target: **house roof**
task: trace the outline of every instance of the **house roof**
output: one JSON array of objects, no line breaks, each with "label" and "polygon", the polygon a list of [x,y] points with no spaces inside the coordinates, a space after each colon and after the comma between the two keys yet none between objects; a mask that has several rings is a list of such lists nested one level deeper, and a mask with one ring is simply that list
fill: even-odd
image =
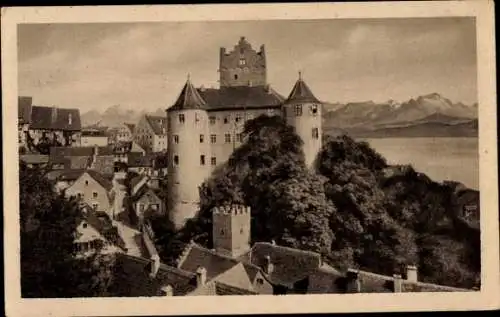
[{"label": "house roof", "polygon": [[148,122],[152,129],[156,136],[157,135],[165,135],[167,132],[167,119],[166,117],[158,116],[145,115],[146,121]]},{"label": "house roof", "polygon": [[95,180],[104,188],[109,192],[113,187],[113,185],[111,181],[106,178],[98,172],[93,170],[87,170],[86,172]]},{"label": "house roof", "polygon": [[201,97],[199,93],[194,87],[191,82],[189,78],[188,78],[179,96],[174,104],[166,111],[177,110],[200,109],[204,108],[206,104],[205,100]]},{"label": "house roof", "polygon": [[104,137],[107,137],[107,129],[101,128],[84,128],[86,129],[82,129],[81,136]]},{"label": "house roof", "polygon": [[106,239],[114,244],[119,247],[123,249],[125,248],[125,243],[123,239],[119,234],[118,231],[113,229],[114,227],[112,222],[108,215],[104,213],[100,215],[96,214],[92,207],[85,204],[88,210],[89,210],[81,220],[80,218],[80,222],[85,221],[95,229]]},{"label": "house roof", "polygon": [[27,154],[25,155],[20,155],[20,160],[26,163],[27,164],[41,164],[48,163],[49,159],[49,156],[47,155],[33,154]]},{"label": "house roof", "polygon": [[[134,189],[137,184],[138,184],[145,179],[150,177],[141,174],[135,177],[130,180],[130,185],[131,189]],[[132,193],[132,195],[136,196],[136,193]],[[146,183],[147,182],[144,182],[144,186]]]},{"label": "house roof", "polygon": [[[207,271],[207,282],[215,278],[231,269],[240,263],[240,261],[236,259],[222,255],[193,243],[191,243],[186,249],[178,264],[178,267],[186,271],[195,272],[200,266],[205,268]],[[244,270],[237,270],[232,273],[237,273],[235,279],[231,281],[224,279],[225,284],[231,283],[234,287],[238,282],[238,276],[243,279],[247,278],[252,282],[260,268],[248,263],[242,263]]]},{"label": "house roof", "polygon": [[135,124],[129,123],[124,123],[124,127],[125,126],[129,129],[131,133],[133,133],[135,128]]},{"label": "house roof", "polygon": [[154,157],[150,155],[142,155],[142,153],[128,153],[128,166],[131,167],[152,167],[153,165],[153,161]]},{"label": "house roof", "polygon": [[46,175],[46,176],[49,180],[64,181],[74,181],[80,177],[85,171],[84,169],[64,169],[62,170],[55,170],[49,171]]},{"label": "house roof", "polygon": [[147,259],[119,253],[117,256],[114,274],[114,278],[109,290],[112,296],[132,297],[155,296],[160,296],[162,288],[168,285],[172,285],[174,296],[185,295],[192,292],[196,289],[196,281],[195,274],[176,268],[161,264],[158,272],[155,277],[150,277],[151,265],[152,261]]},{"label": "house roof", "polygon": [[24,96],[19,96],[18,99],[18,118],[20,122],[28,123],[31,119],[32,99],[32,97]]},{"label": "house roof", "polygon": [[206,110],[212,110],[241,109],[246,108],[250,109],[255,108],[278,107],[283,103],[284,97],[279,94],[269,86],[239,86],[235,87],[222,87],[219,89],[205,89],[199,88],[198,91],[203,99],[206,101]]},{"label": "house roof", "polygon": [[161,198],[157,195],[156,191],[150,188],[150,187],[146,185],[144,186],[143,186],[133,195],[132,200],[134,202],[142,198],[144,195],[149,193],[153,195],[159,200],[161,201]]},{"label": "house roof", "polygon": [[321,266],[321,257],[318,253],[280,246],[265,242],[256,242],[253,246],[250,252],[251,263],[259,267],[264,267],[267,255],[269,256],[272,264],[273,264],[273,271],[265,277],[272,283],[287,286],[292,286],[294,283],[303,279],[315,272]]},{"label": "house roof", "polygon": [[[88,146],[86,147],[51,147],[50,151],[50,155],[51,159],[59,157],[76,156],[92,156],[94,153],[96,147],[92,146]],[[113,152],[112,147],[108,146],[98,146],[97,148],[98,152],[98,156],[112,156]]]},{"label": "house roof", "polygon": [[33,105],[31,111],[31,120],[30,127],[33,129],[54,130],[73,131],[77,131],[81,130],[80,113],[78,109],[72,109],[52,107],[37,106]]},{"label": "house roof", "polygon": [[314,95],[310,89],[301,77],[300,73],[299,72],[299,77],[286,101],[286,103],[291,103],[295,102],[300,103],[307,102],[320,103],[320,102]]}]

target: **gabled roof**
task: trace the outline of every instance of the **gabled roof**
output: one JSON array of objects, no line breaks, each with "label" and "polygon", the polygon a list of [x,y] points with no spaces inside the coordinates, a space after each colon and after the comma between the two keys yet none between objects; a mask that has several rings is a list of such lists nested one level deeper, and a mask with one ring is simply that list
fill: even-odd
[{"label": "gabled roof", "polygon": [[[51,147],[50,152],[50,156],[52,161],[52,158],[74,156],[92,156],[94,153],[96,147],[92,146],[88,146],[86,147]],[[98,156],[112,156],[113,152],[112,147],[108,146],[98,146],[97,148],[98,152]]]},{"label": "gabled roof", "polygon": [[124,127],[125,126],[129,129],[131,133],[133,133],[135,128],[135,124],[129,123],[124,123]]},{"label": "gabled roof", "polygon": [[216,281],[216,282],[231,286],[241,290],[246,290],[250,292],[255,292],[253,285],[253,282],[249,276],[243,263],[240,262],[228,270],[213,279]]},{"label": "gabled roof", "polygon": [[[143,186],[145,186],[149,177],[145,175],[139,174],[141,175],[139,175],[135,177],[130,180],[130,186],[131,190],[135,190],[134,189],[137,185],[138,184],[144,180],[146,180],[143,184]],[[134,196],[137,194],[134,192],[132,192],[132,195]]]},{"label": "gabled roof", "polygon": [[131,167],[152,167],[153,165],[153,161],[154,157],[149,155],[142,155],[142,153],[138,153],[132,152],[128,154],[128,166]]},{"label": "gabled roof", "polygon": [[250,252],[251,263],[259,267],[264,267],[266,257],[269,256],[273,267],[272,273],[266,276],[271,283],[291,287],[295,283],[305,278],[315,272],[321,265],[321,257],[318,253],[280,246],[265,242],[256,242],[253,246]]},{"label": "gabled roof", "polygon": [[158,272],[155,277],[150,277],[151,265],[151,260],[119,253],[117,255],[113,281],[109,289],[110,296],[121,297],[130,297],[161,296],[161,289],[167,285],[172,285],[174,296],[180,296],[188,294],[196,289],[196,281],[195,274],[176,268],[161,264]]},{"label": "gabled roof", "polygon": [[113,187],[113,185],[111,181],[110,181],[106,178],[96,171],[92,170],[87,170],[86,172],[97,182],[104,188],[109,192]]},{"label": "gabled roof", "polygon": [[166,111],[175,110],[201,109],[203,109],[206,104],[205,100],[201,97],[199,93],[194,87],[191,82],[189,78],[188,78],[179,96],[174,104]]},{"label": "gabled roof", "polygon": [[167,119],[166,117],[158,116],[145,115],[145,118],[151,127],[155,135],[165,135],[167,132]]},{"label": "gabled roof", "polygon": [[49,180],[62,181],[74,181],[80,177],[85,171],[84,169],[64,169],[62,170],[57,170],[49,171],[46,175],[46,176]]},{"label": "gabled roof", "polygon": [[31,119],[30,128],[34,129],[53,130],[73,131],[77,131],[81,130],[80,111],[77,109],[71,109],[52,107],[36,106],[32,106],[31,113]]},{"label": "gabled roof", "polygon": [[307,102],[320,103],[320,102],[313,94],[310,89],[304,81],[299,72],[299,77],[286,101],[286,103],[293,103],[295,102],[300,103]]},{"label": "gabled roof", "polygon": [[18,99],[18,117],[19,121],[25,123],[29,123],[31,119],[32,101],[32,97],[23,96],[19,96]]},{"label": "gabled roof", "polygon": [[153,189],[149,188],[149,186],[145,185],[146,186],[142,186],[135,194],[132,198],[133,202],[137,201],[143,197],[144,195],[149,193],[150,194],[157,198],[160,202],[161,200],[161,199]]},{"label": "gabled roof", "polygon": [[25,155],[20,155],[20,160],[26,163],[27,164],[41,164],[48,163],[49,159],[49,156],[47,155],[33,154],[27,154]]},{"label": "gabled roof", "polygon": [[[207,281],[211,280],[239,264],[241,262],[236,259],[222,255],[193,243],[191,243],[186,249],[177,267],[187,271],[194,272],[201,266],[207,270]],[[253,281],[260,268],[248,263],[242,263],[244,270],[245,268],[246,277],[242,276]],[[224,283],[228,284],[230,282],[226,280]],[[233,283],[237,283],[237,281],[233,281]],[[243,271],[239,270],[240,274]]]},{"label": "gabled roof", "polygon": [[206,102],[206,108],[208,111],[213,110],[240,109],[264,108],[273,107],[279,107],[284,100],[284,97],[279,94],[269,86],[238,86],[236,87],[222,87],[219,89],[197,89],[201,96]]}]

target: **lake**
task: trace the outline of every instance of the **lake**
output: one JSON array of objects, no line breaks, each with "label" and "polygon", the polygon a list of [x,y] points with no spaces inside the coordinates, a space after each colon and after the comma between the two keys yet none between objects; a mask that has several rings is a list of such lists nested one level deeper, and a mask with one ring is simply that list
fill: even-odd
[{"label": "lake", "polygon": [[375,139],[357,139],[367,141],[374,149],[386,158],[389,164],[411,164],[417,171],[425,173],[432,179],[436,181],[451,180],[458,181],[471,188],[475,189],[479,189],[479,163],[478,138],[379,138]]}]

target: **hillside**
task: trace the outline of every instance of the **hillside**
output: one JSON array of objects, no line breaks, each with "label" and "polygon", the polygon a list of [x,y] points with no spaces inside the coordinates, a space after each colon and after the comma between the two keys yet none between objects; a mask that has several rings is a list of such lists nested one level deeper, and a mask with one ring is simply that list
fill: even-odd
[{"label": "hillside", "polygon": [[101,126],[116,127],[125,122],[130,123],[136,124],[139,120],[144,114],[163,116],[165,115],[165,111],[161,109],[158,109],[153,112],[147,112],[143,110],[141,111],[129,109],[125,109],[118,105],[114,105],[101,112],[94,110],[82,113],[81,118],[83,126],[89,126],[97,124]]}]

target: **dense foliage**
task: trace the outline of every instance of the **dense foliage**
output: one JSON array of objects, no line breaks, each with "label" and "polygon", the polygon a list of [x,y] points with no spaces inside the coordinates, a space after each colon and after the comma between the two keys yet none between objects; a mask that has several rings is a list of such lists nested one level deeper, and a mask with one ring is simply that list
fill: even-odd
[{"label": "dense foliage", "polygon": [[82,214],[77,199],[67,199],[63,196],[55,193],[52,185],[43,175],[43,170],[28,168],[21,162],[20,167],[20,222],[21,254],[21,291],[23,297],[34,297],[43,298],[99,296],[105,295],[106,289],[110,282],[110,268],[114,260],[98,253],[94,256],[83,260],[75,260],[73,244],[76,227]]},{"label": "dense foliage", "polygon": [[[281,117],[261,116],[246,123],[243,134],[246,141],[231,156],[228,162],[218,167],[200,189],[201,209],[198,217],[189,221],[184,229],[177,232],[165,221],[156,221],[157,240],[162,258],[173,264],[187,241],[192,240],[212,248],[211,211],[213,207],[231,203],[240,203],[252,207],[252,242],[274,240],[279,244],[322,253],[333,266],[341,268],[356,267],[370,271],[391,275],[405,264],[416,264],[420,269],[420,279],[427,282],[463,287],[471,287],[477,284],[480,266],[479,232],[471,228],[457,217],[452,190],[445,185],[439,184],[409,167],[392,167],[365,142],[358,142],[347,136],[326,139],[318,157],[314,172],[306,168],[300,139],[295,132]],[[397,174],[385,174],[389,170],[398,170]]]}]

